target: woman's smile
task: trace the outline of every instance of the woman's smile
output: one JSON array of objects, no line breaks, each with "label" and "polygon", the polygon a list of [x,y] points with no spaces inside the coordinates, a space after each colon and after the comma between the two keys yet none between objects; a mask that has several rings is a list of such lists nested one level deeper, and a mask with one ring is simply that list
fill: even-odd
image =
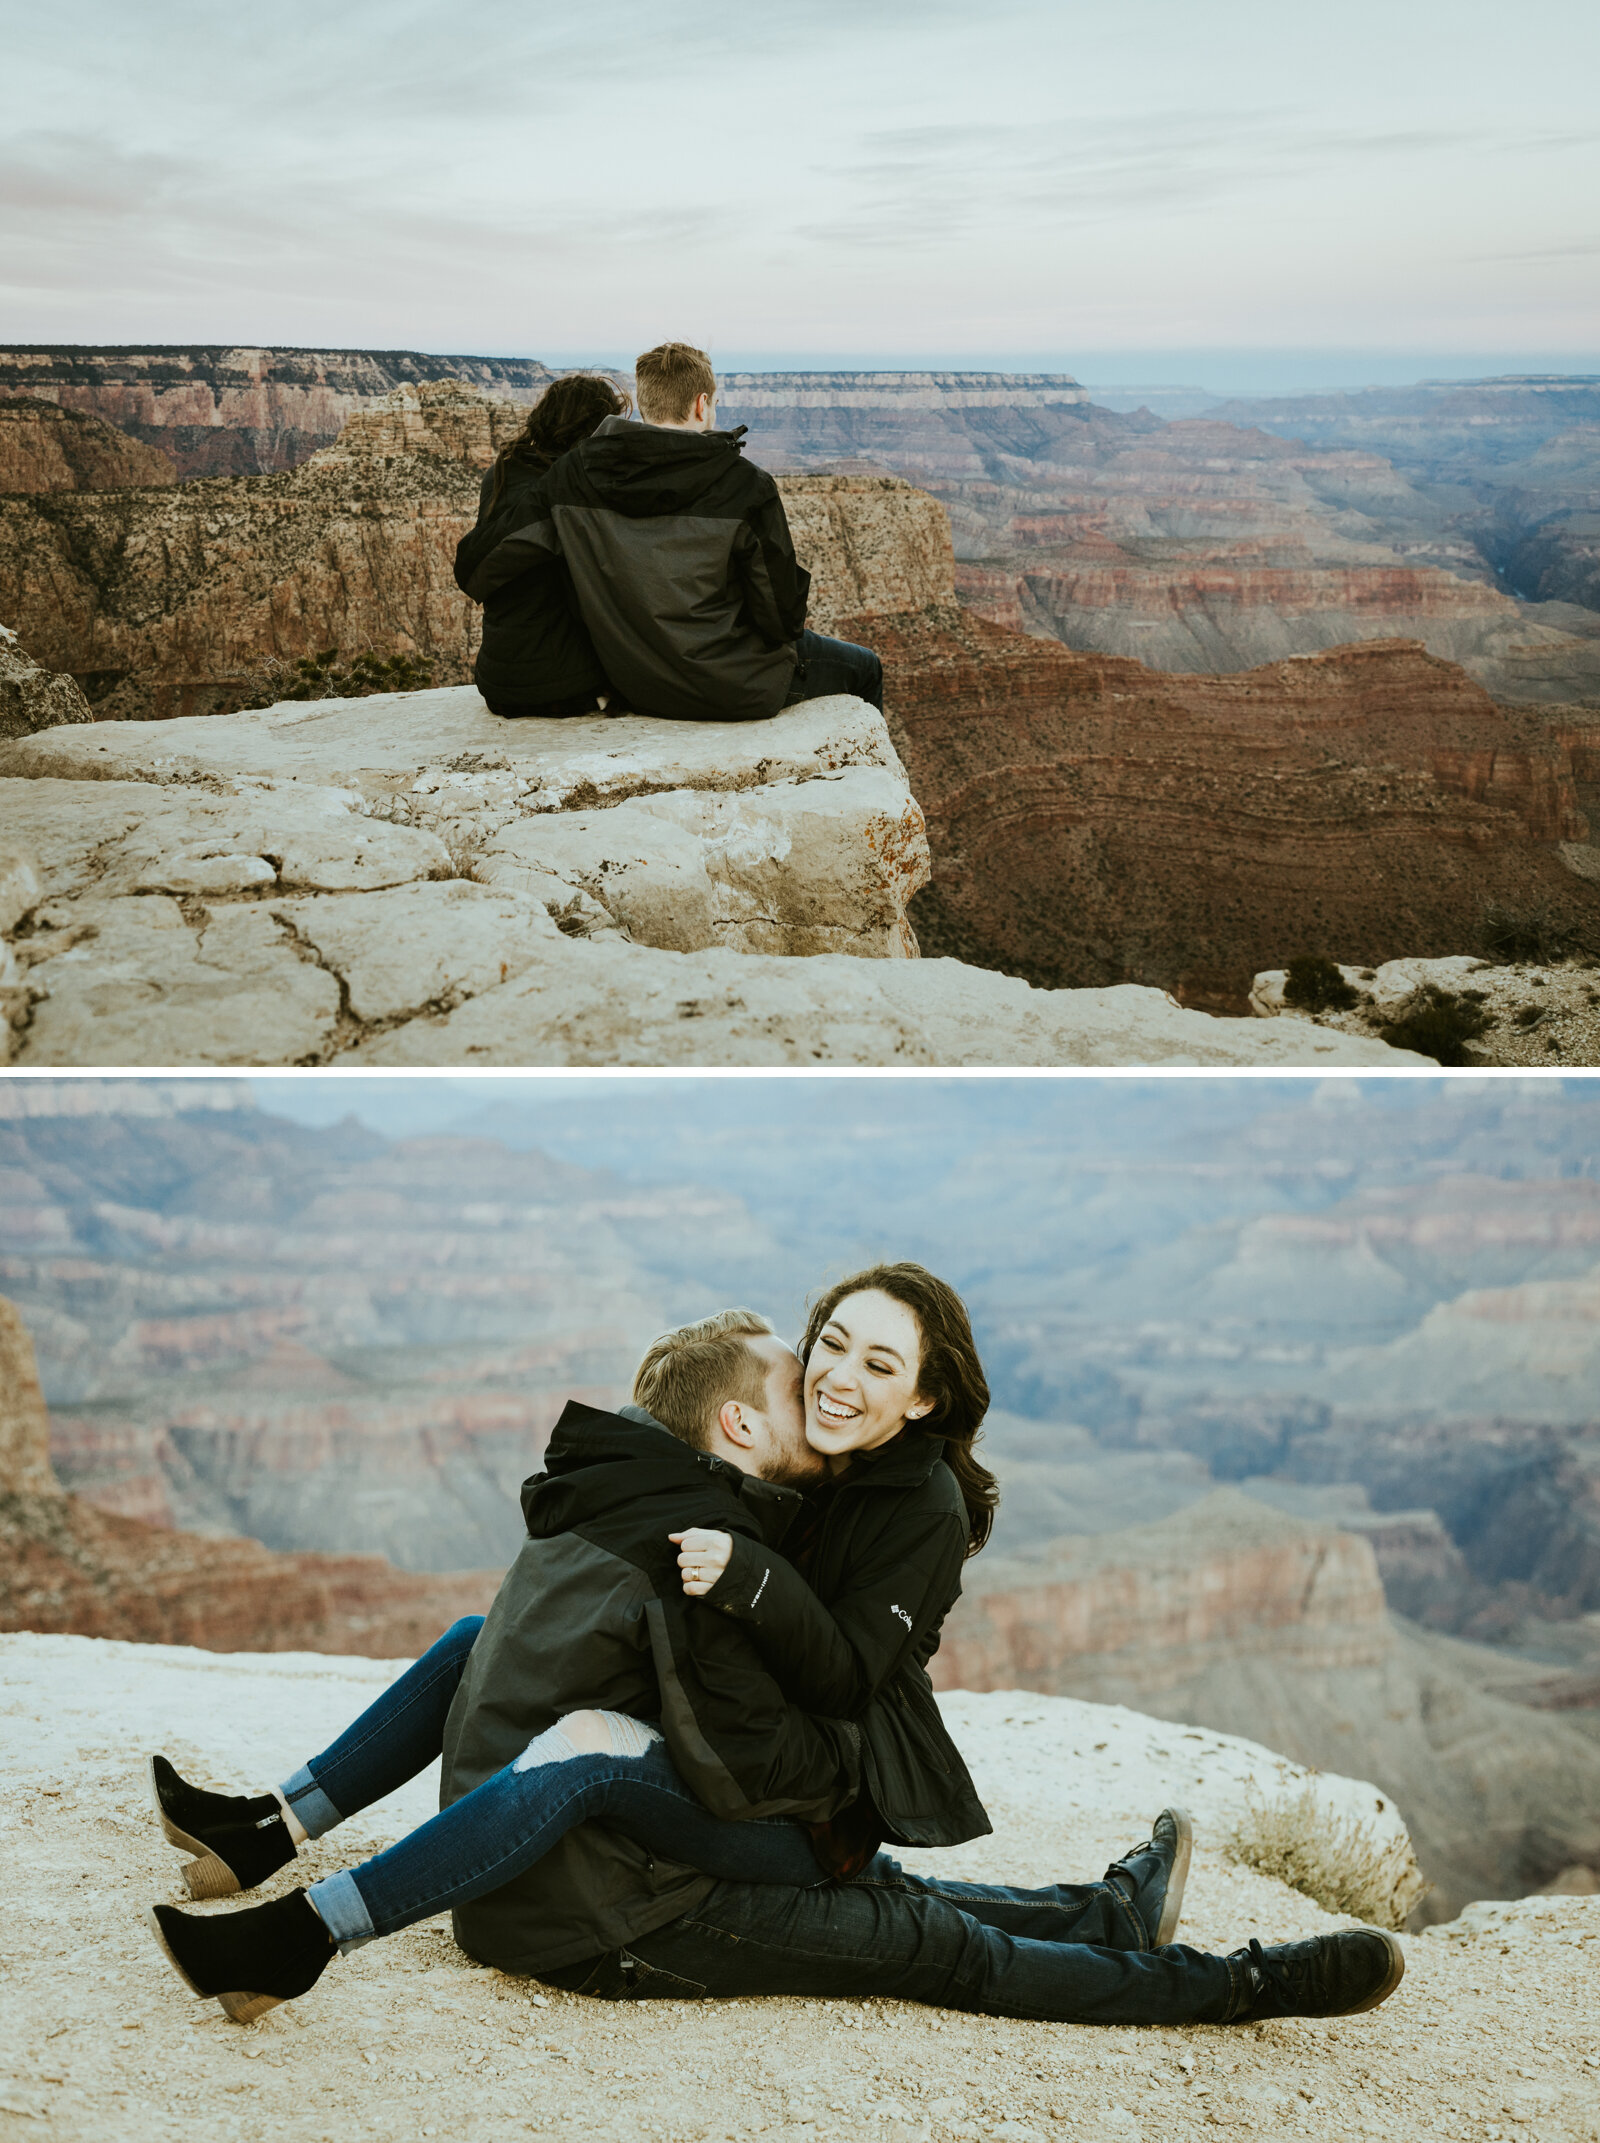
[{"label": "woman's smile", "polygon": [[921,1332],[915,1314],[899,1301],[878,1289],[864,1289],[841,1298],[818,1336],[805,1369],[806,1436],[813,1449],[826,1455],[837,1469],[854,1452],[878,1449],[931,1409],[917,1391],[921,1362]]}]

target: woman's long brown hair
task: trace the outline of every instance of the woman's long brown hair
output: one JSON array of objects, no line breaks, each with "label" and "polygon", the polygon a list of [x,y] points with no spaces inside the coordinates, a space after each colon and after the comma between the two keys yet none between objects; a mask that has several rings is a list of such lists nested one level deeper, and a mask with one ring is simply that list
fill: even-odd
[{"label": "woman's long brown hair", "polygon": [[989,1538],[999,1497],[998,1483],[973,1454],[991,1398],[964,1304],[954,1290],[918,1263],[903,1262],[874,1266],[833,1284],[811,1305],[801,1352],[807,1364],[823,1330],[844,1297],[865,1290],[879,1290],[909,1309],[917,1321],[921,1342],[917,1381],[918,1397],[932,1401],[932,1412],[911,1426],[944,1440],[944,1458],[957,1479],[967,1512],[969,1555],[977,1553]]},{"label": "woman's long brown hair", "polygon": [[494,482],[486,511],[494,509],[510,466],[514,462],[542,469],[550,466],[561,455],[589,436],[607,416],[628,414],[633,409],[632,397],[602,376],[572,374],[553,381],[530,412],[521,433],[497,454],[494,465]]}]

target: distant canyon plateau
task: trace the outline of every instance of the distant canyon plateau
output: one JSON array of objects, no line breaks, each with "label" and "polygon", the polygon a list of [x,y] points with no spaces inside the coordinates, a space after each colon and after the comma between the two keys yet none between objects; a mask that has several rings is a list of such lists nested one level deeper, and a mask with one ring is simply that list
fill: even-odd
[{"label": "distant canyon plateau", "polygon": [[[934,875],[908,911],[922,949],[1058,990],[1146,982],[1210,1012],[1244,1013],[1255,976],[1309,954],[1368,969],[1395,959],[1485,954],[1491,920],[1509,918],[1535,959],[1600,958],[1600,618],[1579,560],[1600,487],[1600,388],[1590,381],[1510,382],[1306,405],[1313,438],[1287,436],[1290,404],[1177,421],[1096,407],[1076,381],[1046,374],[729,374],[721,410],[780,477],[816,587],[814,623],[878,645],[887,660],[891,730],[927,823]],[[420,662],[438,685],[469,677],[477,618],[450,578],[454,545],[475,514],[478,474],[552,375],[533,360],[200,349],[0,351],[0,618],[46,670],[74,677],[96,718],[145,720],[263,703],[295,685],[293,663],[321,653]],[[1495,1061],[1592,1061],[1591,1019],[1550,1020]],[[1538,544],[1567,561],[1531,573]]]},{"label": "distant canyon plateau", "polygon": [[[900,1250],[925,1256],[967,1289],[998,1401],[985,1444],[1004,1493],[995,1542],[973,1566],[933,1668],[940,1688],[1021,1688],[1108,1701],[1258,1740],[1301,1761],[1374,1780],[1401,1804],[1435,1890],[1422,1916],[1446,1918],[1470,1898],[1600,1881],[1600,1195],[1593,1101],[1583,1089],[1466,1086],[1413,1107],[1366,1102],[1353,1082],[1253,1099],[1235,1122],[1149,1135],[1150,1110],[1131,1095],[1089,1141],[1003,1120],[918,1176],[899,1151],[939,1152],[947,1101],[932,1091],[863,1159],[863,1121],[818,1119],[786,1162],[774,1147],[758,1204],[726,1187],[727,1144],[708,1127],[676,1131],[672,1179],[630,1157],[628,1127],[577,1119],[579,1157],[542,1150],[531,1118],[446,1136],[387,1140],[353,1123],[313,1132],[266,1113],[241,1085],[14,1082],[0,1100],[0,1291],[14,1307],[6,1383],[13,1411],[0,1625],[205,1644],[405,1653],[429,1621],[486,1602],[521,1533],[516,1497],[566,1396],[618,1404],[641,1346],[662,1325],[737,1296],[785,1312],[821,1274],[869,1252],[892,1183]],[[803,1176],[844,1184],[825,1235],[799,1192]]]}]

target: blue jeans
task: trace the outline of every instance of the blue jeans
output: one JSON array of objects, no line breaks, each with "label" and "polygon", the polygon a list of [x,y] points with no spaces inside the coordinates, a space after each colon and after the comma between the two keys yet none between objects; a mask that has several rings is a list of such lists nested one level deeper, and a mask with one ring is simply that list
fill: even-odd
[{"label": "blue jeans", "polygon": [[785,706],[845,693],[861,698],[882,712],[884,683],[882,663],[874,652],[856,644],[818,634],[808,629],[803,630],[797,642],[797,666]]},{"label": "blue jeans", "polygon": [[723,1881],[689,1914],[597,1960],[544,1973],[545,1980],[576,1992],[613,2000],[768,1995],[900,1998],[971,2012],[1037,2020],[1108,2024],[1224,2023],[1246,1989],[1240,1964],[1181,1945],[1148,1950],[1144,1931],[1116,1884],[1060,1885],[1033,1891],[923,1879],[881,1854],[858,1879],[809,1889],[784,1889]]},{"label": "blue jeans", "polygon": [[[585,1819],[602,1821],[661,1857],[741,1882],[801,1886],[825,1880],[804,1826],[786,1821],[725,1822],[704,1810],[658,1740],[643,1755],[579,1755],[522,1769],[510,1764],[394,1845],[357,1867],[313,1885],[310,1894],[328,1929],[346,1950],[498,1888],[542,1858],[566,1831]],[[333,1743],[286,1782],[283,1795],[310,1836],[319,1836],[424,1770],[441,1753],[445,1720],[483,1618],[467,1617],[458,1622]]]}]

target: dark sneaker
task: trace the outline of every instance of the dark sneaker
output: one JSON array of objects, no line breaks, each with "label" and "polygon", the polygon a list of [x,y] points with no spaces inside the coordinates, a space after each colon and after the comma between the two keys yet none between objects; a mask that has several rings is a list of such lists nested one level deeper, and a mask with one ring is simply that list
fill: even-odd
[{"label": "dark sneaker", "polygon": [[1243,1967],[1237,2007],[1225,2021],[1237,2023],[1288,2016],[1327,2017],[1363,2012],[1383,2002],[1399,1986],[1406,1965],[1400,1940],[1388,1932],[1363,1927],[1265,1948],[1257,1941],[1230,1955],[1230,1963]]},{"label": "dark sneaker", "polygon": [[1176,1934],[1192,1849],[1192,1821],[1184,1809],[1164,1809],[1155,1821],[1152,1838],[1134,1849],[1106,1870],[1106,1881],[1115,1883],[1127,1894],[1144,1926],[1150,1948],[1168,1945]]},{"label": "dark sneaker", "polygon": [[157,1939],[173,1968],[196,1995],[215,1998],[232,2021],[250,2023],[271,2008],[311,1990],[335,1954],[335,1944],[302,1887],[281,1898],[228,1915],[195,1915],[164,1904],[151,1908],[148,1918]]},{"label": "dark sneaker", "polygon": [[151,1796],[166,1837],[172,1844],[197,1856],[182,1870],[189,1893],[196,1899],[218,1898],[253,1888],[296,1857],[296,1847],[277,1797],[270,1793],[253,1797],[224,1795],[207,1791],[184,1781],[168,1760],[158,1754],[148,1761]]}]

